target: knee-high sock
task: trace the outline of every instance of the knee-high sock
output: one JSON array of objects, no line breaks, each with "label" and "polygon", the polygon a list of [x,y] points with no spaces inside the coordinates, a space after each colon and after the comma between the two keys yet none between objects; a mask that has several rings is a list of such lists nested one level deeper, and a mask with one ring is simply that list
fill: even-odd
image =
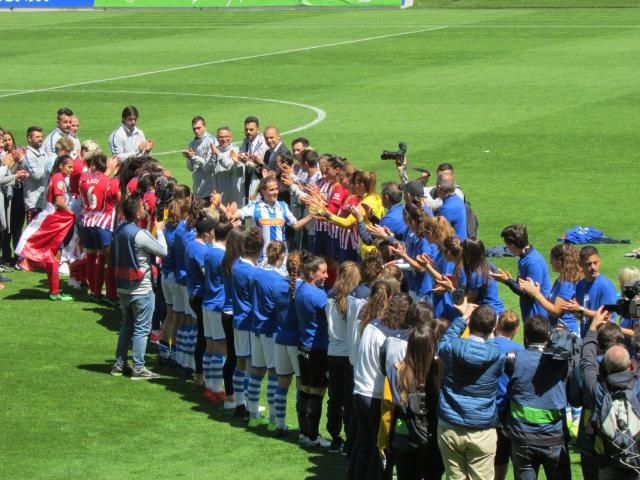
[{"label": "knee-high sock", "polygon": [[212,389],[211,384],[211,363],[213,354],[205,351],[202,358],[202,366],[204,377],[205,384],[205,388],[210,390]]},{"label": "knee-high sock", "polygon": [[97,259],[97,252],[89,252],[86,254],[85,275],[91,292],[93,295],[95,290],[94,287],[95,275],[95,271]]},{"label": "knee-high sock", "polygon": [[104,273],[105,265],[105,256],[101,255],[97,255],[95,265],[94,278],[92,291],[94,295],[98,297],[102,295],[102,287],[104,282],[105,272]]},{"label": "knee-high sock", "polygon": [[245,401],[244,385],[246,373],[243,371],[236,368],[233,375],[233,379],[234,395],[236,403],[236,406],[244,405]]},{"label": "knee-high sock", "polygon": [[257,418],[259,415],[259,404],[261,387],[262,379],[260,376],[251,374],[249,377],[249,384],[247,400],[247,406],[249,411],[252,418]]},{"label": "knee-high sock", "polygon": [[54,262],[46,264],[46,270],[49,284],[49,288],[50,294],[55,295],[59,293],[59,262],[54,260]]},{"label": "knee-high sock", "polygon": [[273,374],[269,374],[268,378],[267,391],[267,397],[269,409],[269,419],[271,423],[276,423],[276,412],[275,397],[276,391],[278,387],[278,377]]},{"label": "knee-high sock", "polygon": [[223,381],[223,374],[224,356],[220,354],[216,353],[211,353],[210,367],[211,389],[215,392],[221,392],[224,390]]},{"label": "knee-high sock", "polygon": [[288,389],[277,386],[274,397],[274,401],[276,416],[276,424],[279,429],[286,429],[286,413],[287,399]]}]

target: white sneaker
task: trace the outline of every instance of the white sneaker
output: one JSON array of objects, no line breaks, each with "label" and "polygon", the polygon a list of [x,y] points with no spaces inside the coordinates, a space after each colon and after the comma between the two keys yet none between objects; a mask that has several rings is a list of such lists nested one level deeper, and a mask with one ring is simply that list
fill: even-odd
[{"label": "white sneaker", "polygon": [[312,440],[305,436],[300,440],[300,444],[305,447],[314,447],[329,448],[332,442],[324,438],[319,434],[314,440]]}]

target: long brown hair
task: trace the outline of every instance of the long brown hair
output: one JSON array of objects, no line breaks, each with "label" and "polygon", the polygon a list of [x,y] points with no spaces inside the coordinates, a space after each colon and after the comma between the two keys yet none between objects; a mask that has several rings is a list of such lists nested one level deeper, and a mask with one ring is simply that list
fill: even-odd
[{"label": "long brown hair", "polygon": [[578,251],[573,244],[566,243],[565,243],[554,246],[551,250],[550,257],[561,262],[562,266],[560,274],[560,281],[565,282],[571,282],[575,283],[582,279],[584,274],[580,264],[580,257]]},{"label": "long brown hair", "polygon": [[339,266],[335,283],[334,283],[333,288],[335,295],[335,300],[339,307],[343,317],[345,317],[347,309],[347,297],[352,290],[357,287],[361,279],[360,271],[358,265],[352,261],[345,261]]},{"label": "long brown hair", "polygon": [[392,295],[388,303],[388,307],[381,319],[382,323],[389,328],[394,329],[399,329],[404,323],[408,312],[413,303],[413,301],[409,294],[401,292],[399,292]]},{"label": "long brown hair", "polygon": [[444,241],[447,237],[455,236],[455,231],[450,224],[447,219],[441,216],[436,216],[434,217],[428,217],[426,220],[424,230],[426,236],[431,237],[430,243],[435,243],[439,248],[443,247]]},{"label": "long brown hair", "polygon": [[222,262],[222,269],[224,274],[230,276],[234,262],[243,254],[244,232],[234,229],[229,232],[225,248],[225,253]]},{"label": "long brown hair", "polygon": [[405,359],[397,365],[398,369],[398,388],[402,404],[407,405],[408,396],[413,386],[418,391],[423,391],[432,398],[438,393],[440,388],[441,366],[440,362],[436,357],[436,350],[437,334],[427,323],[414,328],[409,337]]},{"label": "long brown hair", "polygon": [[361,323],[360,330],[362,332],[368,323],[377,318],[382,318],[386,313],[389,306],[389,299],[396,293],[400,292],[400,285],[397,281],[391,280],[378,280],[373,283],[368,301],[363,307],[360,316]]}]

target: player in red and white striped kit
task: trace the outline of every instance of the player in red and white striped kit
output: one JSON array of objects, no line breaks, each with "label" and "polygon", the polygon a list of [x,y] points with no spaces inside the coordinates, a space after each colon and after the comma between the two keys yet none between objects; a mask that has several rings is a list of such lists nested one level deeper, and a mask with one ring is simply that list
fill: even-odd
[{"label": "player in red and white striped kit", "polygon": [[[108,158],[102,154],[95,154],[90,159],[90,171],[81,176],[79,184],[79,190],[83,208],[82,225],[82,240],[87,256],[88,281],[91,291],[91,295],[94,300],[102,301],[102,287],[105,277],[106,256],[112,242],[115,212],[115,206],[119,197],[119,190],[112,191],[113,180],[106,175]],[[115,300],[115,292],[107,292],[113,295],[109,300]]]}]

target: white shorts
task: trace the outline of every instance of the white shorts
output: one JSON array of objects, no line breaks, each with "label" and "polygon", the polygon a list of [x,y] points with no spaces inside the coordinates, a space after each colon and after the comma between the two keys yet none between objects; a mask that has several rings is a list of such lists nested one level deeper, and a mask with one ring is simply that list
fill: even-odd
[{"label": "white shorts", "polygon": [[205,338],[215,340],[217,341],[225,339],[225,335],[222,323],[222,313],[218,311],[203,309],[203,318],[204,332]]},{"label": "white shorts", "polygon": [[182,290],[183,287],[175,282],[175,278],[173,282],[175,286],[175,291],[172,299],[173,301],[173,312],[184,314],[187,307],[188,309],[188,302],[186,307],[185,307],[184,298]]},{"label": "white shorts", "polygon": [[242,358],[247,358],[251,356],[251,349],[250,332],[243,330],[238,330],[234,328],[234,344],[237,357]]},{"label": "white shorts", "polygon": [[[176,295],[176,297],[181,296],[182,305],[184,310],[182,310],[184,314],[195,318],[195,316],[190,306],[189,297],[188,291],[186,286],[181,285],[177,284],[179,291],[180,295]],[[177,299],[174,299],[174,307],[178,303]]]},{"label": "white shorts", "polygon": [[162,291],[164,295],[166,305],[173,306],[178,292],[177,289],[177,285],[175,282],[173,273],[169,273],[166,277],[163,274],[161,283],[162,287]]},{"label": "white shorts", "polygon": [[298,348],[295,346],[283,345],[275,343],[274,346],[274,359],[276,374],[281,376],[285,376],[293,374],[297,377],[300,377],[300,372],[298,356]]},{"label": "white shorts", "polygon": [[274,368],[274,346],[275,344],[273,336],[269,337],[265,335],[256,335],[255,333],[251,333],[251,366],[257,368]]}]

